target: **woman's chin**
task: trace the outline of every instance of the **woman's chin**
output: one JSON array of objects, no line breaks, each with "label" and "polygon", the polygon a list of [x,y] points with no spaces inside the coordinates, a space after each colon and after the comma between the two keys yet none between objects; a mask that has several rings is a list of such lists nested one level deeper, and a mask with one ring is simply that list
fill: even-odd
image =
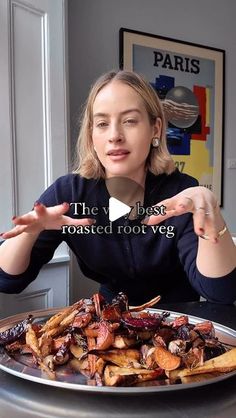
[{"label": "woman's chin", "polygon": [[114,168],[105,169],[106,175],[107,178],[112,177],[129,177],[131,173],[129,172],[131,171],[120,167],[118,169],[118,167],[114,169]]}]

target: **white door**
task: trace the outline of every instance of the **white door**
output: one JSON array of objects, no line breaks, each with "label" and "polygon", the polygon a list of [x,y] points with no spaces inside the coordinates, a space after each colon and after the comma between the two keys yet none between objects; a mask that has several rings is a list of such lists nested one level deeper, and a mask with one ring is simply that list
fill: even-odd
[{"label": "white door", "polygon": [[[0,140],[0,232],[4,231],[11,227],[11,217],[16,214],[21,214],[30,210],[33,204],[42,192],[53,180],[67,172],[68,152],[66,60],[67,55],[66,46],[66,0],[0,0],[0,110],[1,131]],[[66,305],[69,301],[69,263],[70,259],[68,249],[61,245],[50,264],[44,267],[39,276],[21,295],[6,295],[0,294],[0,317],[23,311]]]}]

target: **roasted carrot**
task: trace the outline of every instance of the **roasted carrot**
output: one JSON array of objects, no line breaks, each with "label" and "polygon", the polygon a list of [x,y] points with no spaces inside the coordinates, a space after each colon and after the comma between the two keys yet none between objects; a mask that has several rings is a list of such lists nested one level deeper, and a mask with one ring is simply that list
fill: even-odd
[{"label": "roasted carrot", "polygon": [[155,348],[154,357],[155,355],[155,360],[159,367],[165,370],[172,370],[176,369],[180,366],[181,360],[181,358],[179,356],[175,355],[170,352],[165,348],[161,346],[159,346]]}]

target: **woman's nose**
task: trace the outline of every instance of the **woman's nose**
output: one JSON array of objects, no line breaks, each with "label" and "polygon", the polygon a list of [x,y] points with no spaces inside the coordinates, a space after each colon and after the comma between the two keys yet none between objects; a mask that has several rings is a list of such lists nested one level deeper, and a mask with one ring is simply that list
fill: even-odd
[{"label": "woman's nose", "polygon": [[123,136],[122,130],[118,127],[120,126],[115,126],[111,127],[111,129],[109,137],[109,142],[119,142],[123,141],[124,137]]}]

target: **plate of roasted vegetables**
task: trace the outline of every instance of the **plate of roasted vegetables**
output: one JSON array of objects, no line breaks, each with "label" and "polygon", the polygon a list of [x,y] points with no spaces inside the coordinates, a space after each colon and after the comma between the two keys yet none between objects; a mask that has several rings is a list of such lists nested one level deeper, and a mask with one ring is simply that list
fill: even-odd
[{"label": "plate of roasted vegetables", "polygon": [[119,293],[109,305],[98,292],[88,299],[82,299],[72,305],[63,308],[42,310],[13,316],[0,321],[0,369],[21,378],[53,386],[76,390],[109,393],[146,393],[190,388],[220,381],[236,374],[236,331],[219,324],[188,315],[170,311],[163,311],[152,307],[160,300],[159,296],[141,306],[131,307],[125,294]]}]

